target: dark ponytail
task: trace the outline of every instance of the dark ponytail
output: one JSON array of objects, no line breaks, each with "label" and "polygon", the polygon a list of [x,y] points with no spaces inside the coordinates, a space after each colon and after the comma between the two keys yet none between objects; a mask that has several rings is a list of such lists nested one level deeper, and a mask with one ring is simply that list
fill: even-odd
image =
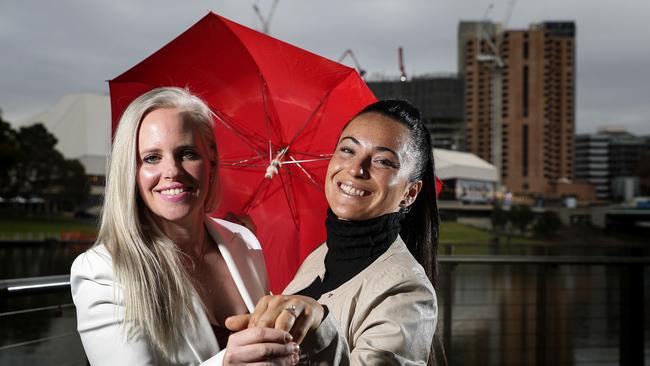
[{"label": "dark ponytail", "polygon": [[[421,121],[419,110],[408,102],[401,100],[383,100],[372,104],[363,109],[358,115],[369,113],[377,113],[400,123],[408,128],[410,137],[410,144],[407,151],[413,154],[412,158],[416,164],[409,178],[410,182],[422,181],[422,188],[417,197],[402,221],[400,235],[411,253],[424,269],[435,290],[438,289],[437,253],[440,221],[435,190],[435,170],[432,145],[430,133]],[[438,325],[432,344],[428,365],[447,365],[446,358]]]}]

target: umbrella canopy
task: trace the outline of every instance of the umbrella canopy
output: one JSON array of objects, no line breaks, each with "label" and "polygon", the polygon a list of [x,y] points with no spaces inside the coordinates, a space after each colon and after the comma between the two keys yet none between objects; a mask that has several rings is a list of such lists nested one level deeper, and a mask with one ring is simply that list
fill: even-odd
[{"label": "umbrella canopy", "polygon": [[324,224],[327,206],[323,186],[327,163],[334,149],[342,126],[365,106],[376,100],[355,70],[240,25],[211,12],[191,28],[132,68],[109,82],[111,100],[113,129],[124,110],[132,100],[147,91],[160,86],[186,87],[206,101],[214,113],[216,138],[219,152],[220,204],[214,216],[225,217],[230,214],[250,217],[256,226],[256,234],[263,247],[272,290],[279,293],[293,276],[302,260],[326,238]]}]

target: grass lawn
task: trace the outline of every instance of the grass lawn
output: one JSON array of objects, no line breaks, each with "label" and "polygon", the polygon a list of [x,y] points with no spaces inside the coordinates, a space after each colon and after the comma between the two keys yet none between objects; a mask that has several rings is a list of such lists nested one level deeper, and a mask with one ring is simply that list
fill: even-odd
[{"label": "grass lawn", "polygon": [[36,237],[44,235],[48,236],[57,237],[63,232],[78,232],[86,234],[92,234],[96,232],[97,224],[92,221],[61,217],[56,217],[52,218],[31,218],[9,219],[0,219],[0,237],[5,237],[10,238],[18,236],[23,238],[32,235]]},{"label": "grass lawn", "polygon": [[[443,221],[440,230],[440,243],[443,247],[446,244],[455,245],[453,253],[459,255],[481,255],[490,254],[490,250],[489,246],[492,232],[452,221]],[[542,240],[513,235],[510,239],[511,245],[520,245],[543,244],[547,243]],[[439,253],[444,255],[444,250],[440,249]],[[501,241],[505,242],[506,238],[502,236]],[[472,244],[465,246],[458,244]]]},{"label": "grass lawn", "polygon": [[441,223],[440,234],[440,243],[445,244],[471,243],[480,244],[485,244],[489,243],[490,237],[490,232],[467,225],[462,224],[452,221],[444,221]]},{"label": "grass lawn", "polygon": [[[46,236],[59,238],[61,232],[68,233],[81,233],[85,235],[93,235],[97,229],[97,224],[92,221],[61,217],[56,218],[8,219],[0,219],[0,238],[21,238]],[[441,245],[449,244],[454,245],[454,254],[464,255],[475,254],[489,254],[491,234],[489,231],[451,221],[444,221],[441,226],[440,235],[440,241]],[[512,245],[543,244],[543,241],[519,236],[511,236]],[[439,253],[443,254],[445,250],[441,249]],[[461,244],[471,244],[466,246]]]}]

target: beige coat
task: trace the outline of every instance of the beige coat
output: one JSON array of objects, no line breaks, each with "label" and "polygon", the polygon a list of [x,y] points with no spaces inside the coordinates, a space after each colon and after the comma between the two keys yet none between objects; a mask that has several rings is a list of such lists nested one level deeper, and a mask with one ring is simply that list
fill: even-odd
[{"label": "beige coat", "polygon": [[[361,272],[338,288],[322,295],[318,301],[327,307],[329,312],[316,332],[307,337],[301,348],[306,352],[301,357],[301,363],[316,365],[426,365],[436,327],[438,309],[435,292],[423,269],[410,253],[402,239],[398,237],[388,250]],[[293,280],[284,291],[285,294],[293,294],[309,286],[317,276],[323,278],[325,272],[324,261],[328,246],[323,244],[306,258]]]}]

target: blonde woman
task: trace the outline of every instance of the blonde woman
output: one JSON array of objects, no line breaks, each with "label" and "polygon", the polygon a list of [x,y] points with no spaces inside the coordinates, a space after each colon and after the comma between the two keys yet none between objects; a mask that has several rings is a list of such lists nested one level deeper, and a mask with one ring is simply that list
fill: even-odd
[{"label": "blonde woman", "polygon": [[259,243],[250,231],[241,226],[205,216],[215,208],[217,181],[217,155],[210,110],[203,101],[181,88],[159,88],[142,95],[131,103],[121,118],[114,138],[101,223],[97,243],[74,261],[71,271],[71,289],[77,310],[78,330],[89,361],[93,365],[217,365],[245,364],[262,361],[266,364],[288,365],[297,362],[298,347],[288,332],[272,329],[252,328],[229,335],[223,324],[228,316],[252,312],[259,298],[267,293],[267,277]]}]

